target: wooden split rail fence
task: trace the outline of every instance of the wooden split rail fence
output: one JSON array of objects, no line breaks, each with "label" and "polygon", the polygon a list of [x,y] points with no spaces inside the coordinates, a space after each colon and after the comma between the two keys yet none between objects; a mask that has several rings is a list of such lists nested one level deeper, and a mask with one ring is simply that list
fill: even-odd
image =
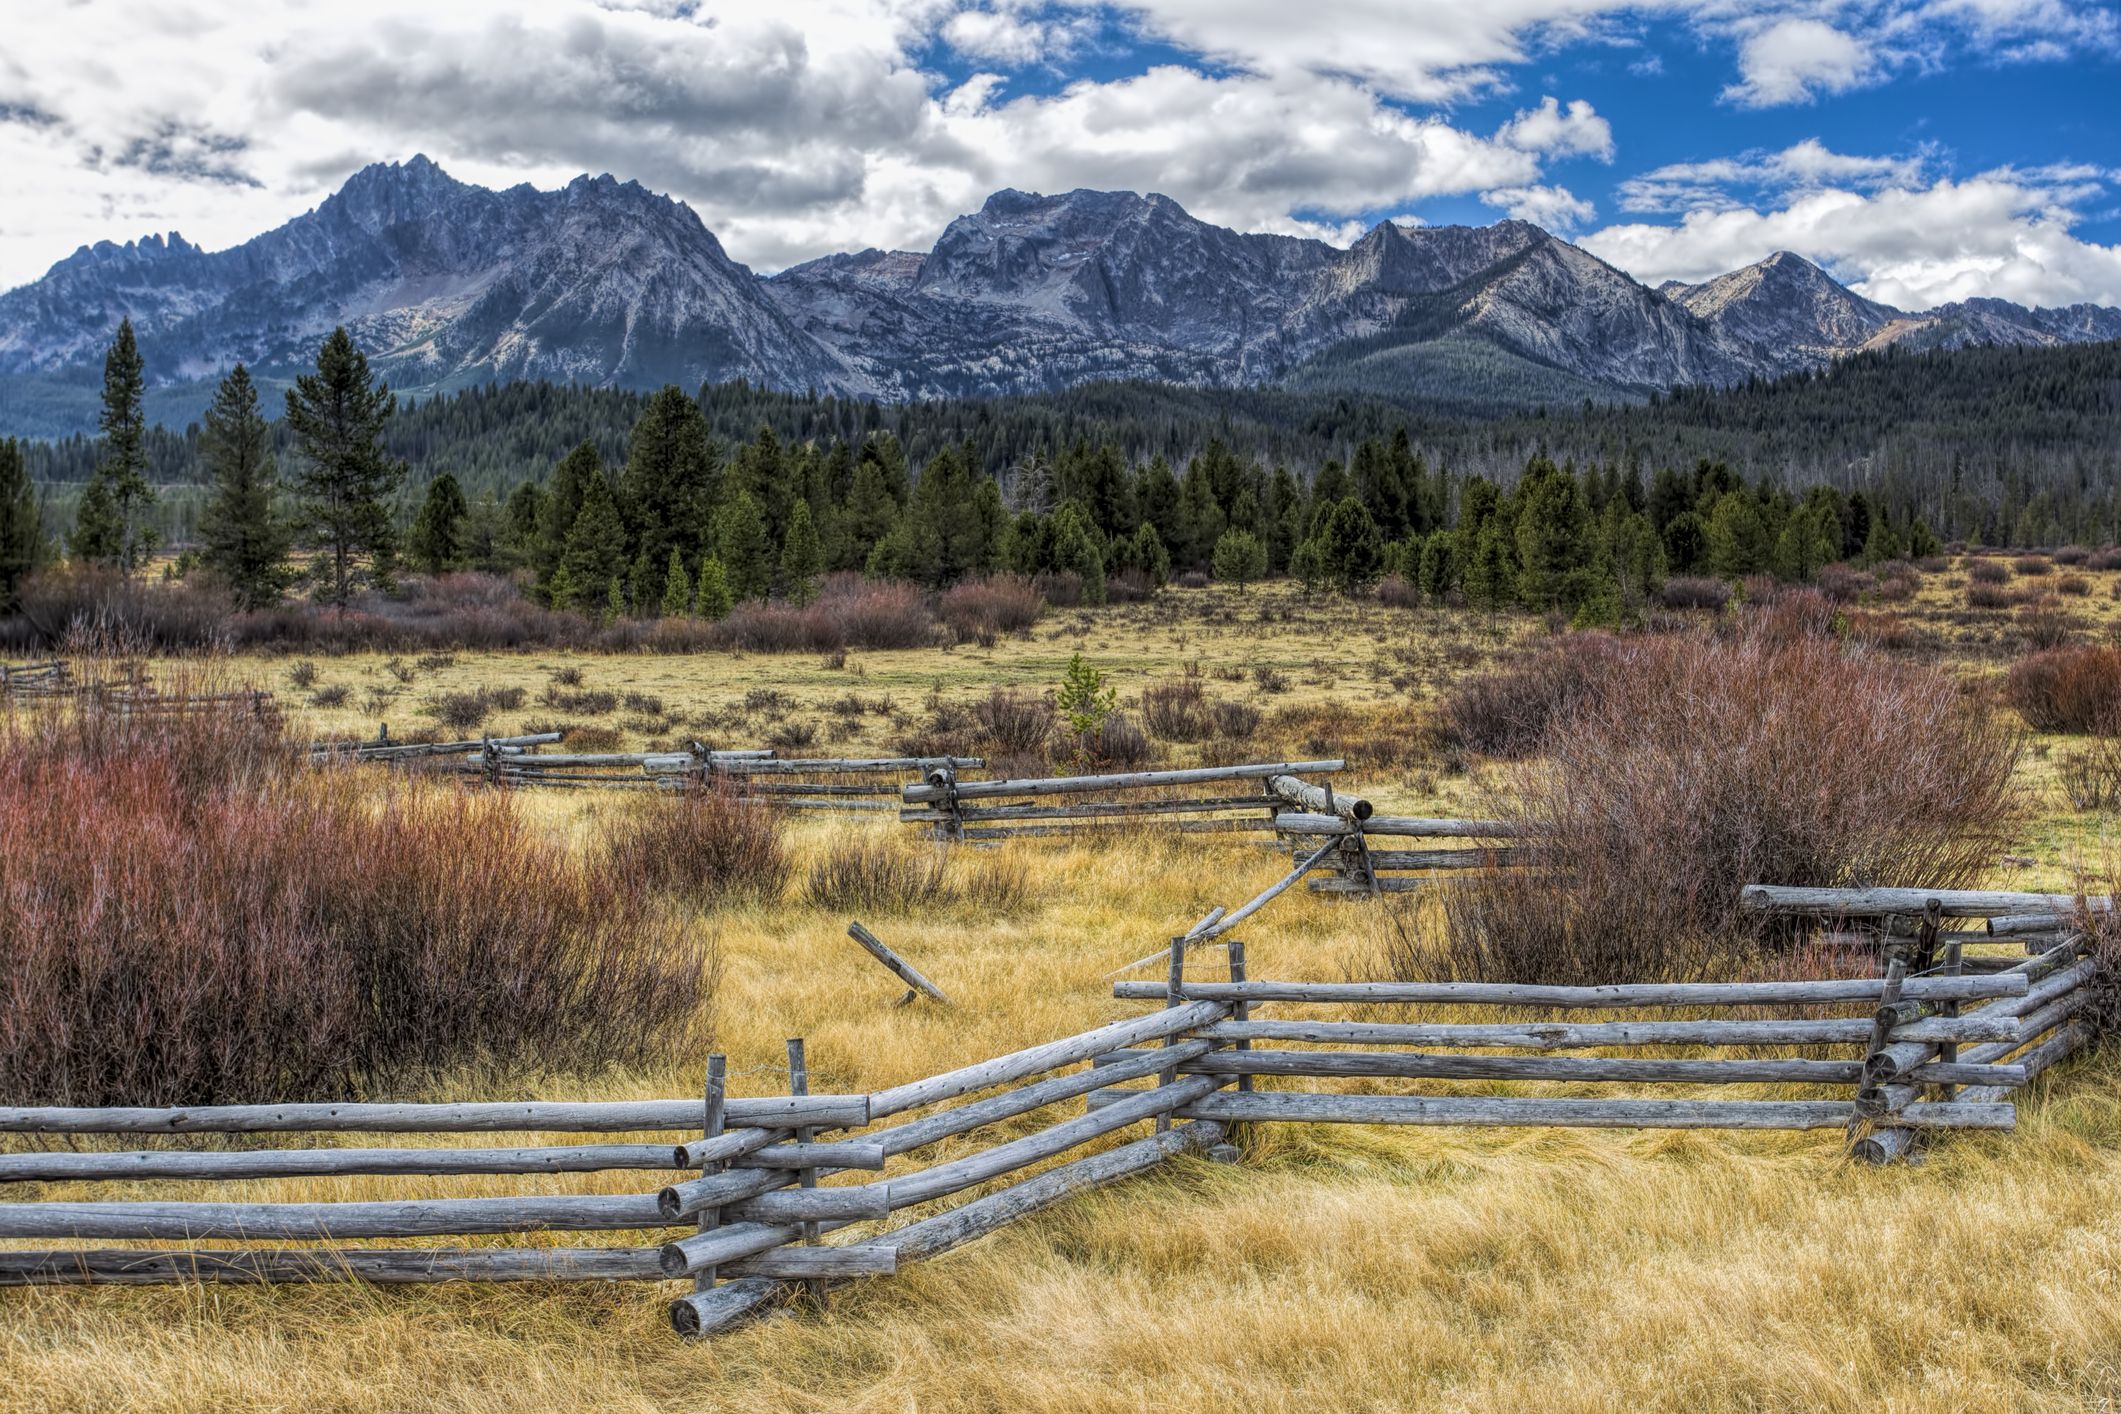
[{"label": "wooden split rail fence", "polygon": [[[1177,1005],[1217,1001],[1233,1014],[1188,1034],[1215,1049],[1177,1064],[1174,1074],[1236,1080],[1238,1089],[1189,1102],[1173,1116],[1225,1124],[1282,1121],[1437,1125],[1850,1130],[1854,1152],[1877,1162],[1900,1156],[1907,1145],[1881,1135],[1951,1129],[2010,1129],[2016,1120],[2009,1096],[2053,1060],[2021,1053],[2086,984],[2092,971],[2069,944],[1993,971],[1854,979],[1575,987],[1463,982],[1260,982],[1245,979],[1242,946],[1230,943],[1231,980],[1205,983],[1185,978],[1186,939],[1173,940],[1169,982],[1117,982],[1115,996]],[[1264,1078],[1306,1081],[1515,1081],[1647,1087],[1736,1085],[1802,1088],[1772,1099],[1625,1094],[1609,1097],[1257,1089]],[[1601,1013],[1590,1019],[1460,1019],[1468,1008]],[[1268,1004],[1300,1004],[1318,1015],[1261,1016]],[[1398,1007],[1447,1009],[1449,1019],[1409,1019]],[[1092,1107],[1120,1101],[1127,1092],[1113,1088],[1091,1096]],[[1338,1008],[1361,1008],[1361,1020],[1331,1014]],[[1132,1057],[1117,1050],[1102,1059],[1116,1065]],[[1652,1007],[1683,1015],[1642,1017]]]},{"label": "wooden split rail fence", "polygon": [[494,742],[460,760],[459,770],[481,776],[495,786],[667,790],[704,786],[726,788],[739,797],[765,800],[779,808],[841,812],[889,811],[906,778],[922,779],[929,771],[975,769],[985,764],[980,758],[885,757],[881,758],[780,758],[770,749],[715,750],[696,742],[679,751],[635,753],[574,753],[513,749]]},{"label": "wooden split rail fence", "polygon": [[890,811],[906,777],[921,779],[931,770],[978,769],[984,761],[972,757],[782,758],[769,748],[716,750],[696,742],[674,751],[587,753],[544,750],[563,740],[558,732],[437,742],[393,742],[385,732],[372,741],[313,743],[308,752],[313,765],[356,762],[438,766],[506,788],[669,790],[702,785],[725,787],[740,797],[762,799],[784,808],[843,812]]},{"label": "wooden split rail fence", "polygon": [[[802,1043],[791,1041],[788,1096],[729,1097],[722,1059],[712,1058],[702,1099],[604,1103],[324,1104],[156,1109],[0,1109],[0,1132],[66,1136],[64,1151],[0,1154],[0,1184],[60,1185],[361,1175],[538,1175],[535,1195],[333,1202],[39,1201],[0,1203],[0,1239],[36,1240],[38,1250],[0,1250],[0,1284],[689,1280],[693,1289],[671,1302],[670,1319],[680,1333],[706,1334],[767,1309],[802,1287],[895,1272],[901,1263],[934,1257],[1082,1190],[1109,1184],[1221,1139],[1219,1124],[1168,1124],[1170,1114],[1217,1083],[1189,1077],[1157,1092],[1067,1118],[1050,1112],[1104,1085],[1209,1052],[1208,1041],[1182,1040],[1144,1060],[1091,1069],[1092,1056],[1182,1036],[1227,1014],[1221,1003],[1202,1002],[1127,1020],[871,1094],[809,1094]],[[463,1148],[87,1149],[83,1138],[117,1135],[395,1133],[631,1133],[685,1130],[693,1137],[644,1142]],[[595,1231],[642,1233],[634,1246],[347,1246],[352,1241]],[[654,1184],[629,1193],[551,1195],[551,1175],[661,1170]],[[901,1162],[938,1144],[1046,1111],[1044,1123],[947,1160]],[[183,1242],[183,1247],[54,1247],[59,1242]],[[938,1203],[1005,1178],[1004,1186],[946,1208]],[[886,1220],[912,1209],[929,1210],[905,1226],[885,1229]],[[1089,1150],[1150,1123],[1154,1133]]]},{"label": "wooden split rail fence", "polygon": [[928,826],[938,839],[988,841],[1064,834],[1136,822],[1154,822],[1184,833],[1273,832],[1284,802],[1269,785],[1274,777],[1340,772],[1346,764],[1338,759],[1007,780],[961,780],[947,764],[929,770],[924,781],[901,789],[899,820]]},{"label": "wooden split rail fence", "polygon": [[[1115,996],[1163,1004],[1146,1014],[870,1094],[812,1094],[801,1041],[790,1042],[787,1095],[731,1097],[722,1058],[711,1058],[702,1098],[599,1103],[303,1104],[151,1109],[0,1108],[0,1133],[64,1136],[63,1150],[0,1153],[0,1185],[39,1185],[66,1195],[0,1204],[0,1238],[36,1249],[0,1251],[0,1284],[689,1280],[669,1316],[683,1334],[717,1332],[786,1300],[936,1256],[1080,1191],[1142,1173],[1184,1152],[1234,1159],[1228,1127],[1275,1122],[1849,1131],[1854,1153],[1879,1163],[1904,1156],[1917,1134],[2013,1128],[2017,1090],[2084,1044],[2105,980],[2063,903],[2049,896],[1756,890],[1749,907],[1805,918],[1920,916],[1912,938],[1891,942],[1883,977],[1582,987],[1450,982],[1280,982],[1249,979],[1242,942],[1227,941],[1227,980],[1187,975],[1188,937],[1171,941],[1165,982],[1117,984]],[[535,1176],[537,1193],[315,1202],[77,1201],[75,1184],[470,1175]],[[110,1136],[353,1134],[516,1134],[528,1147],[99,1148]],[[347,1245],[383,1241],[605,1231],[639,1234],[629,1246]],[[554,1176],[633,1171],[656,1177],[620,1193],[550,1193]],[[1486,1093],[1496,1081],[1623,1088],[1606,1094]],[[953,1158],[922,1157],[938,1143],[1009,1126]],[[1733,1085],[1774,1088],[1770,1098],[1670,1093]],[[1944,918],[1985,918],[1990,932],[1949,935]],[[612,1142],[552,1144],[558,1134],[601,1134]],[[1425,1082],[1420,1092],[1378,1092],[1389,1082]],[[1975,937],[2013,951],[1969,954]]]},{"label": "wooden split rail fence", "polygon": [[[1909,988],[1926,978],[1974,975],[2026,975],[2034,984],[2025,996],[1991,1003],[1980,1012],[2015,1018],[2016,1033],[1962,1048],[1956,1041],[1925,1044],[1881,1031],[1871,1039],[1859,1108],[1867,1115],[1891,1115],[1920,1102],[1924,1092],[1945,1094],[1959,1104],[2005,1103],[2011,1091],[1992,1082],[1955,1082],[1939,1091],[1930,1066],[2015,1065],[2030,1079],[2092,1044],[2102,1010],[2112,1008],[2115,984],[2086,924],[2113,909],[2113,900],[2070,895],[1978,890],[1839,889],[1757,885],[1745,890],[1743,906],[1757,914],[1813,926],[1832,938],[1858,937],[1879,949],[1888,988]],[[1854,1152],[1871,1162],[1888,1163],[1909,1153],[1916,1135],[1902,1128],[1881,1127],[1858,1140]],[[1895,990],[1880,1016],[1905,1014],[1915,1004],[1906,990]],[[1979,921],[1980,928],[1947,928],[1947,922]]]},{"label": "wooden split rail fence", "polygon": [[0,664],[0,700],[31,699],[70,699],[97,710],[128,718],[173,720],[236,713],[273,721],[280,710],[273,692],[259,689],[242,689],[219,692],[164,692],[156,688],[151,677],[134,665],[119,680],[81,680],[66,660],[52,660],[22,665]]},{"label": "wooden split rail fence", "polygon": [[68,663],[63,660],[51,660],[43,662],[22,664],[0,664],[0,698],[32,698],[72,696],[77,689]]}]

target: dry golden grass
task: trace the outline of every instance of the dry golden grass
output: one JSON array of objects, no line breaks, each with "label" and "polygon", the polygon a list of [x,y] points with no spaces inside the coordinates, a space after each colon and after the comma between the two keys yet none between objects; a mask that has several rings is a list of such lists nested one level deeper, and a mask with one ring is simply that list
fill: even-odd
[{"label": "dry golden grass", "polygon": [[[2103,1057],[2061,1071],[2022,1106],[2017,1133],[1952,1137],[1922,1167],[1872,1171],[1841,1162],[1839,1135],[1277,1128],[1253,1135],[1242,1167],[1195,1162],[1071,1203],[948,1257],[705,1343],[681,1344],[663,1328],[664,1287],[0,1291],[0,1406],[43,1409],[565,1410],[1325,1408],[1330,1409],[2077,1409],[2121,1402],[2121,1074]],[[815,1088],[872,1089],[1134,1013],[1103,978],[1215,905],[1239,902],[1285,867],[1268,850],[1142,833],[1102,843],[1035,839],[1004,847],[1030,880],[1023,907],[997,918],[966,908],[864,919],[955,997],[955,1010],[889,1006],[901,988],[842,934],[847,919],[785,898],[712,912],[723,964],[717,1031],[741,1094],[775,1090],[785,1037],[807,1036]],[[1257,624],[1258,592],[1221,623],[1205,595],[1169,624],[1147,609],[1061,615],[993,651],[852,655],[851,672],[804,658],[581,659],[590,686],[661,694],[675,713],[720,712],[757,686],[779,689],[827,728],[830,697],[889,693],[909,716],[932,688],[969,697],[997,684],[1050,685],[1076,647],[1112,670],[1124,696],[1198,658],[1214,692],[1311,710],[1333,685],[1360,703],[1365,725],[1419,723],[1422,702],[1528,626],[1320,608]],[[1244,931],[1254,976],[1331,978],[1376,968],[1387,928],[1381,910],[1291,894]],[[1998,885],[2062,886],[2115,821],[2051,814]],[[1415,765],[1353,776],[1390,808],[1447,813],[1472,796],[1473,782]],[[461,655],[407,692],[515,682],[535,694],[563,657]],[[691,1057],[664,1072],[526,1082],[553,1098],[692,1094],[700,1077]],[[373,1178],[229,1185],[228,1197],[288,1200],[403,1196],[437,1184]],[[655,1176],[616,1174],[589,1180],[443,1180],[447,1192],[636,1191]],[[619,800],[559,794],[525,798],[552,827],[586,839]],[[797,870],[847,832],[898,826],[806,820],[790,832]],[[377,658],[323,659],[322,681],[390,681]],[[885,749],[890,720],[874,715],[821,749]],[[1289,677],[1279,698],[1217,676],[1258,662]],[[489,1076],[438,1088],[430,1099],[492,1093]],[[1972,643],[1952,651],[1972,676],[1988,669]],[[275,679],[286,660],[243,665]],[[329,731],[363,724],[318,713]]]}]

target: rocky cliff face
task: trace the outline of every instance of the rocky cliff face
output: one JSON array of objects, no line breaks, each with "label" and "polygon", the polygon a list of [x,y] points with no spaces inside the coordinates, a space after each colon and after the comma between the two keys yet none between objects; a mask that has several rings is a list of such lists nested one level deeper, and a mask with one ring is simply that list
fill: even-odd
[{"label": "rocky cliff face", "polygon": [[898,399],[1048,390],[1102,378],[1220,385],[1380,386],[1414,396],[1476,364],[1488,388],[1523,373],[1525,385],[1631,393],[1816,367],[1868,346],[2060,343],[2121,338],[2121,311],[2090,306],[2044,311],[1983,299],[1912,315],[1858,297],[1804,259],[1785,252],[1702,284],[1647,288],[1579,248],[1521,221],[1478,227],[1377,227],[1347,250],[1303,238],[1235,232],[1196,220],[1165,196],[1083,190],[1050,196],[1004,190],[949,226],[929,253],[866,251],[808,262],[764,280],[732,260],[689,207],[608,177],[580,178],[559,191],[470,187],[421,158],[363,169],[315,210],[236,248],[210,254],[176,236],[83,247],[35,283],[0,296],[0,421],[7,378],[89,382],[119,318],[132,317],[153,378],[169,384],[213,377],[240,358],[268,373],[305,366],[324,333],[344,323],[396,386],[418,390],[527,377],[631,388],[746,378],[764,385]]}]

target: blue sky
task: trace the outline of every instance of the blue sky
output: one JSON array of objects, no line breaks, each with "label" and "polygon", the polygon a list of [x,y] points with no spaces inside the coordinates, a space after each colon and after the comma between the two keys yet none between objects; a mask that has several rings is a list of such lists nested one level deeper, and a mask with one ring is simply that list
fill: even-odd
[{"label": "blue sky", "polygon": [[509,4],[376,0],[357,8],[310,0],[189,8],[143,0],[88,0],[16,20],[0,55],[0,287],[27,281],[82,242],[174,229],[211,248],[232,244],[311,207],[360,165],[425,152],[466,181],[556,185],[585,170],[633,178],[689,202],[736,257],[763,269],[867,244],[919,249],[993,189],[1153,188],[1219,224],[1347,241],[1378,220],[1486,223],[1511,214],[1540,222],[1645,280],[1700,279],[1787,247],[1818,261],[1868,295],[1912,309],[1981,294],[2041,304],[2121,303],[2121,24],[2116,3],[2031,0],[1309,0],[518,0]]}]

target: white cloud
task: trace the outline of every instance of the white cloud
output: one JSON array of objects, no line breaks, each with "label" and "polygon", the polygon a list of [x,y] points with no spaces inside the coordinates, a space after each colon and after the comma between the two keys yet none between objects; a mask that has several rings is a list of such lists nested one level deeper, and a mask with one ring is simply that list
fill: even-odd
[{"label": "white cloud", "polygon": [[[946,222],[1003,185],[1052,191],[1084,186],[1161,190],[1211,221],[1347,239],[1358,214],[1441,196],[1539,185],[1548,161],[1612,152],[1611,128],[1586,104],[1549,98],[1488,137],[1397,106],[1355,75],[1297,62],[1224,71],[1179,64],[1022,95],[991,73],[946,88],[916,57],[937,41],[1005,69],[1043,61],[1083,36],[1091,18],[1079,9],[1002,1],[970,11],[954,0],[647,0],[524,0],[506,9],[376,0],[359,13],[299,2],[196,14],[147,0],[110,0],[25,27],[0,56],[0,287],[32,278],[82,240],[175,228],[212,249],[238,242],[311,206],[359,166],[423,151],[464,180],[556,186],[579,172],[610,172],[689,201],[737,258],[768,269],[836,249],[869,245],[926,246]],[[1509,0],[1526,17],[1552,0]]]},{"label": "white cloud", "polygon": [[1623,180],[1618,187],[1619,203],[1624,210],[1649,213],[1728,209],[1743,204],[1735,193],[1782,195],[1832,185],[1863,191],[1920,183],[1937,155],[1928,147],[1905,156],[1868,156],[1837,153],[1810,137],[1777,152],[1751,151],[1732,157],[1665,165]]},{"label": "white cloud", "polygon": [[1676,225],[1625,224],[1606,227],[1579,240],[1586,248],[1649,284],[1673,278],[1696,283],[1786,248],[1821,263],[1867,297],[1913,311],[1975,296],[1994,296],[2033,305],[2121,304],[2121,247],[2082,241],[2071,232],[2081,187],[2046,185],[2006,169],[1958,181],[1939,179],[1923,187],[1889,187],[1869,193],[1827,187],[1806,193],[1779,207],[1691,211]]},{"label": "white cloud", "polygon": [[[1589,105],[1557,93],[1486,133],[1421,106],[1495,91],[1519,64],[1574,44],[1620,44],[1651,16],[1688,24],[1715,53],[1735,52],[1747,102],[1877,80],[1955,36],[1994,58],[2048,44],[2069,52],[2113,42],[2112,14],[2064,0],[1319,0],[1294,15],[1285,0],[514,0],[509,6],[373,0],[355,10],[314,0],[265,0],[243,7],[168,0],[97,0],[13,18],[0,51],[0,288],[31,278],[82,241],[176,228],[210,248],[234,244],[311,206],[361,164],[425,152],[467,181],[556,185],[582,171],[611,172],[688,200],[737,257],[765,269],[849,245],[927,245],[945,222],[996,188],[1132,187],[1165,192],[1212,220],[1344,239],[1362,213],[1482,192],[1549,225],[1589,219],[1588,206],[1555,182],[1560,163],[1614,157],[1616,134]],[[955,60],[1008,74],[1118,55],[1115,26],[1163,41],[1182,61],[1027,92],[988,72],[949,84],[929,67]],[[1668,167],[1628,183],[1621,204],[1636,211],[1696,211],[1739,204],[1727,176]],[[1805,155],[1791,148],[1771,191],[1880,190],[1912,175],[1799,167]],[[1821,29],[1868,50],[1869,61],[1819,41]]]},{"label": "white cloud", "polygon": [[1822,94],[1839,93],[1869,81],[1877,73],[1877,61],[1868,45],[1818,19],[1787,18],[1774,21],[1743,40],[1738,59],[1743,81],[1725,88],[1724,97],[1745,107],[1763,107],[1810,101]]},{"label": "white cloud", "polygon": [[1497,134],[1499,141],[1526,151],[1560,155],[1587,155],[1610,161],[1615,150],[1610,126],[1585,100],[1574,100],[1564,109],[1553,96],[1546,96],[1535,110],[1521,111]]},{"label": "white cloud", "polygon": [[1055,64],[1071,56],[1088,35],[1089,23],[1085,16],[1049,23],[1007,10],[965,10],[949,17],[942,25],[941,36],[950,47],[967,58],[1019,67],[1041,64]]},{"label": "white cloud", "polygon": [[1594,204],[1576,197],[1565,188],[1548,185],[1533,185],[1484,191],[1480,195],[1482,201],[1502,209],[1512,218],[1530,222],[1551,231],[1568,231],[1595,216]]}]

